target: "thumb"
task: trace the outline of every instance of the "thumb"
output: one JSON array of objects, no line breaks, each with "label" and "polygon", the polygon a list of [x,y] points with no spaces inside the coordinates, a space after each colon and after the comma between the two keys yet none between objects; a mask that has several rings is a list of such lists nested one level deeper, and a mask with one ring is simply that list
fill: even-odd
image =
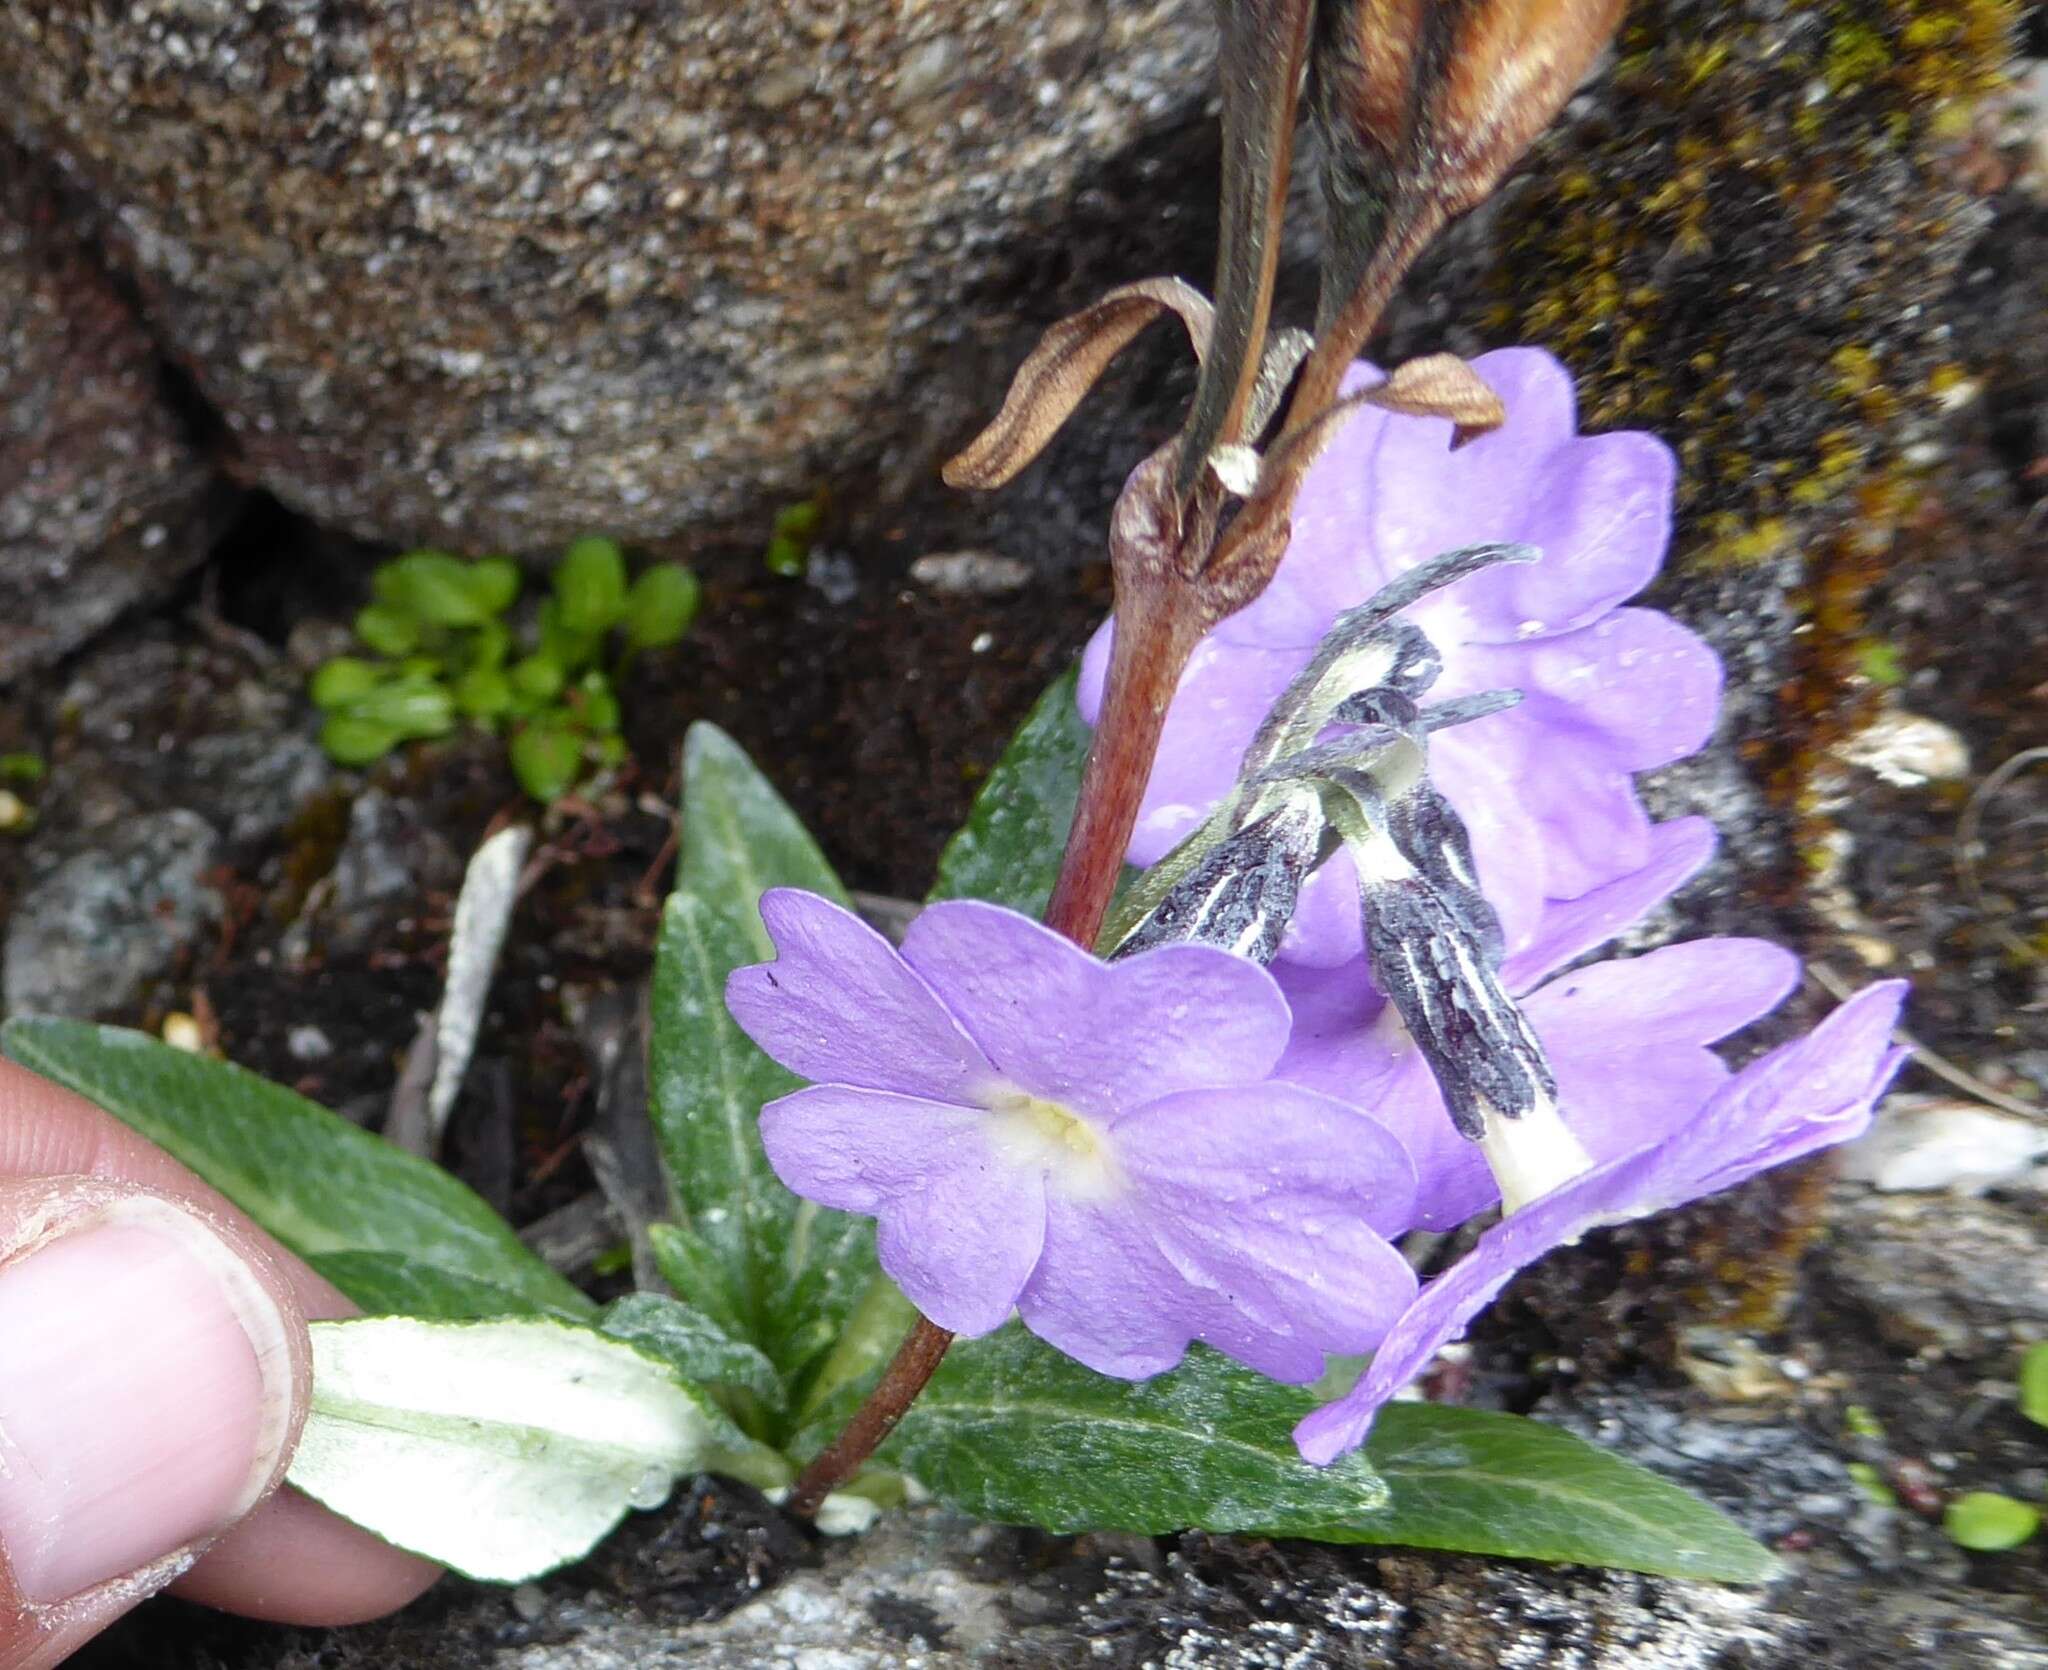
[{"label": "thumb", "polygon": [[79,1176],[0,1179],[0,1670],[35,1670],[57,1663],[124,1611],[178,1576],[211,1540],[236,1522],[276,1485],[303,1420],[310,1361],[304,1319],[273,1256],[240,1231],[181,1202],[128,1185]]}]

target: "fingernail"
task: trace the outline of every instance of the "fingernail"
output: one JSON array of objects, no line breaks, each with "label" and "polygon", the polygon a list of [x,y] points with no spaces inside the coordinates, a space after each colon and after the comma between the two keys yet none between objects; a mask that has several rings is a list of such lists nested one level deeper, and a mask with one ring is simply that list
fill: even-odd
[{"label": "fingernail", "polygon": [[196,1218],[162,1200],[140,1197],[106,1202],[83,1221],[0,1266],[0,1549],[25,1600],[52,1603],[150,1564],[233,1522],[253,1504],[273,1473],[288,1429],[291,1376],[289,1334],[274,1302],[243,1261]]}]

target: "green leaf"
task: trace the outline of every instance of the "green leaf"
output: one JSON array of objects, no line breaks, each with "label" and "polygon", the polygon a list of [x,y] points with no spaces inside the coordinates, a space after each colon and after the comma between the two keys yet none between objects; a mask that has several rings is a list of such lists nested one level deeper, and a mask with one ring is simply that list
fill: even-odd
[{"label": "green leaf", "polygon": [[670,1365],[682,1379],[702,1384],[731,1387],[749,1393],[771,1409],[781,1409],[786,1395],[780,1378],[766,1356],[754,1346],[736,1338],[704,1312],[666,1295],[637,1293],[618,1300],[606,1309],[598,1325],[607,1335],[624,1340]]},{"label": "green leaf", "polygon": [[484,607],[479,592],[489,595],[499,588],[491,576],[476,580],[473,566],[445,552],[423,550],[409,553],[380,565],[373,576],[373,590],[378,602],[422,622],[441,627],[473,626],[500,611]]},{"label": "green leaf", "polygon": [[565,679],[596,661],[602,642],[602,632],[573,629],[566,622],[558,599],[550,599],[542,605],[539,613],[540,641],[539,655],[552,662],[561,672]]},{"label": "green leaf", "polygon": [[371,1318],[312,1325],[314,1385],[310,1414],[287,1476],[296,1487],[387,1540],[479,1579],[509,1582],[532,1578],[582,1556],[632,1508],[659,1507],[679,1477],[702,1469],[725,1472],[770,1489],[789,1482],[783,1458],[746,1438],[701,1390],[678,1381],[666,1366],[591,1329],[538,1318],[473,1323]]},{"label": "green leaf", "polygon": [[609,680],[601,670],[593,669],[584,674],[577,684],[574,700],[581,722],[591,730],[600,733],[616,732],[620,722],[620,709]]},{"label": "green leaf", "polygon": [[340,716],[390,728],[406,738],[427,738],[446,734],[455,725],[455,702],[447,687],[425,676],[408,675],[379,683],[353,700]]},{"label": "green leaf", "polygon": [[649,1247],[662,1280],[687,1303],[710,1318],[731,1337],[744,1337],[747,1326],[738,1297],[731,1286],[732,1273],[720,1252],[696,1232],[675,1224],[655,1223],[648,1226]]},{"label": "green leaf", "polygon": [[502,615],[516,600],[521,589],[523,576],[518,565],[506,556],[494,556],[481,559],[467,566],[465,583],[473,601],[488,617]]},{"label": "green leaf", "polygon": [[[1319,1401],[1310,1389],[1277,1385],[1200,1346],[1171,1373],[1135,1384],[1097,1376],[1012,1324],[991,1337],[958,1343],[878,1459],[911,1472],[948,1503],[977,1516],[1064,1532],[1093,1528],[1156,1534],[1187,1527],[1348,1543],[1398,1544],[1623,1568],[1691,1578],[1760,1582],[1776,1569],[1776,1559],[1712,1506],[1635,1465],[1539,1422],[1493,1412],[1400,1402],[1383,1409],[1365,1451],[1320,1470],[1300,1461],[1291,1429]],[[861,1389],[852,1387],[810,1419],[791,1452],[806,1457],[835,1432]]]},{"label": "green leaf", "polygon": [[700,594],[699,581],[689,568],[673,563],[650,567],[636,579],[627,598],[625,626],[628,644],[635,649],[655,649],[674,644],[684,636],[699,610]]},{"label": "green leaf", "polygon": [[688,729],[683,750],[682,838],[676,885],[741,927],[753,950],[738,960],[752,963],[773,957],[773,947],[758,916],[758,896],[770,886],[802,887],[850,907],[842,885],[802,823],[732,738],[714,725],[699,720]]},{"label": "green leaf", "polygon": [[537,653],[523,658],[511,668],[508,676],[518,696],[529,701],[540,703],[553,700],[562,690],[565,680],[562,666],[547,655]]},{"label": "green leaf", "polygon": [[512,646],[512,637],[508,628],[500,621],[494,619],[483,622],[466,638],[467,665],[473,669],[502,669]]},{"label": "green leaf", "polygon": [[1999,1552],[2012,1549],[2030,1540],[2040,1526],[2040,1511],[2031,1505],[1999,1493],[1981,1491],[1965,1493],[1951,1501],[1944,1512],[1944,1527],[1951,1539],[1962,1547],[1980,1552]]},{"label": "green leaf", "polygon": [[561,627],[570,634],[589,635],[602,634],[620,620],[625,611],[627,595],[626,568],[621,548],[609,538],[587,537],[572,542],[553,571],[553,583]]},{"label": "green leaf", "polygon": [[2018,1377],[2019,1404],[2021,1412],[2027,1419],[2039,1425],[2048,1426],[2048,1340],[2030,1345],[2023,1355]]},{"label": "green leaf", "polygon": [[[1180,1370],[1138,1384],[1109,1378],[1074,1363],[1014,1323],[992,1335],[956,1345],[877,1459],[911,1473],[943,1500],[977,1517],[1065,1533],[1096,1529],[1158,1534],[1189,1528],[1294,1536],[1384,1510],[1389,1492],[1370,1465],[1357,1456],[1320,1471],[1299,1460],[1290,1428],[1310,1404],[1300,1389],[1283,1387],[1200,1347]],[[822,1446],[847,1411],[844,1397],[794,1441],[800,1457]]]},{"label": "green leaf", "polygon": [[41,782],[47,773],[47,763],[40,755],[25,751],[0,752],[0,781]]},{"label": "green leaf", "polygon": [[1393,1493],[1386,1510],[1366,1519],[1305,1533],[1326,1541],[1387,1543],[1634,1570],[1675,1577],[1743,1583],[1766,1581],[1781,1569],[1778,1559],[1711,1504],[1648,1470],[1541,1421],[1489,1411],[1398,1401],[1383,1408],[1363,1452]]},{"label": "green leaf", "polygon": [[439,1167],[407,1154],[299,1095],[229,1063],[171,1048],[139,1032],[56,1019],[17,1017],[0,1028],[0,1053],[87,1097],[187,1165],[300,1257],[353,1252],[383,1253],[418,1263],[451,1280],[505,1289],[533,1310],[588,1316],[591,1302],[533,1253],[482,1199]]},{"label": "green leaf", "polygon": [[785,1376],[793,1378],[832,1341],[874,1270],[869,1222],[800,1201],[774,1176],[757,1129],[761,1106],[800,1084],[753,1045],[724,1009],[724,986],[731,969],[760,959],[759,950],[737,921],[681,890],[667,901],[656,955],[650,1064],[651,1104],[659,1145],[689,1230],[714,1253],[741,1325],[734,1331],[758,1345]]},{"label": "green leaf", "polygon": [[976,898],[1002,903],[1036,917],[1042,914],[1056,879],[1092,735],[1075,706],[1076,671],[1069,670],[1045,691],[999,760],[977,796],[965,825],[950,839],[942,854],[931,899]]},{"label": "green leaf", "polygon": [[420,640],[420,621],[406,611],[390,604],[372,603],[358,612],[354,625],[355,634],[366,646],[380,654],[393,657],[409,655],[416,649]]},{"label": "green leaf", "polygon": [[[530,1315],[537,1309],[531,1299],[496,1283],[477,1280],[404,1255],[382,1251],[350,1250],[312,1254],[306,1262],[368,1314],[451,1320]],[[577,1319],[587,1314],[587,1307],[548,1306],[551,1313]]]},{"label": "green leaf", "polygon": [[479,666],[462,675],[453,687],[454,702],[466,716],[493,720],[505,714],[514,706],[515,697],[511,682],[505,674],[494,667]]},{"label": "green leaf", "polygon": [[530,795],[543,802],[551,802],[567,792],[580,775],[582,760],[581,740],[569,726],[545,716],[520,728],[511,738],[508,753],[515,776]]},{"label": "green leaf", "polygon": [[378,664],[350,656],[338,656],[324,663],[314,674],[309,686],[309,696],[314,705],[324,711],[342,708],[366,695],[384,680],[387,670]]},{"label": "green leaf", "polygon": [[404,738],[397,729],[386,724],[346,714],[333,714],[322,723],[319,740],[323,750],[339,765],[354,767],[370,764],[397,746]]}]

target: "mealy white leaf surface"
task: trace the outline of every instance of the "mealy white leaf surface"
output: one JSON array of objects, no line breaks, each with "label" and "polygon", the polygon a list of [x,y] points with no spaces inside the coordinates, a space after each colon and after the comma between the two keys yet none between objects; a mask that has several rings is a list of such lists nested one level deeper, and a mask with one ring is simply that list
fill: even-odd
[{"label": "mealy white leaf surface", "polygon": [[314,1387],[312,1410],[288,1477],[293,1485],[391,1542],[476,1578],[511,1582],[531,1578],[582,1556],[631,1509],[658,1506],[681,1474],[716,1468],[768,1486],[787,1481],[787,1465],[744,1438],[711,1402],[634,1348],[584,1328],[539,1317],[460,1323],[383,1316],[313,1325]]}]

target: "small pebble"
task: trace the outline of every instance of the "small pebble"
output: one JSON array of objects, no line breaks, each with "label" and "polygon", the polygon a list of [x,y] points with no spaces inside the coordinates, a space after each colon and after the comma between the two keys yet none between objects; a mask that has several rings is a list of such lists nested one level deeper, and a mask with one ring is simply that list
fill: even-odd
[{"label": "small pebble", "polygon": [[993,596],[1015,593],[1028,585],[1033,575],[1030,564],[983,550],[964,550],[923,555],[914,561],[909,570],[912,581],[942,595]]},{"label": "small pebble", "polygon": [[292,1027],[287,1035],[286,1045],[289,1055],[296,1061],[313,1062],[325,1059],[333,1053],[333,1046],[329,1038],[318,1026],[309,1023]]},{"label": "small pebble", "polygon": [[1847,763],[1867,769],[1885,781],[1909,788],[1930,782],[1959,780],[1969,775],[1970,757],[1967,744],[1953,728],[1932,719],[1900,709],[1883,713],[1838,747],[1838,756]]}]

